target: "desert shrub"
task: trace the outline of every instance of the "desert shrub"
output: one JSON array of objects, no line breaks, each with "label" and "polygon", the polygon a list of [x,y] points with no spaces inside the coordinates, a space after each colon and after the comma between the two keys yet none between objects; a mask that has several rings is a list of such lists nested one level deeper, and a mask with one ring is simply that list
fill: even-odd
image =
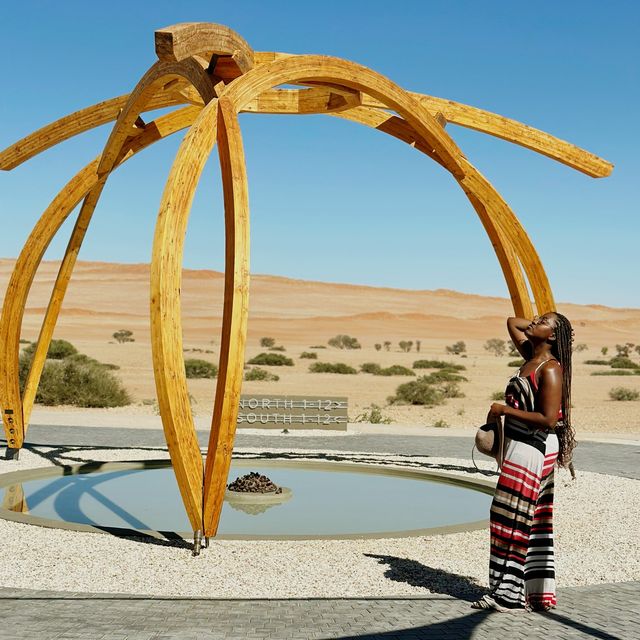
[{"label": "desert shrub", "polygon": [[584,364],[591,365],[609,365],[611,361],[607,360],[594,359],[584,360]]},{"label": "desert shrub", "polygon": [[326,373],[349,374],[357,374],[357,370],[343,363],[333,363],[315,362],[310,365],[309,371],[313,373]]},{"label": "desert shrub", "polygon": [[389,424],[392,422],[391,418],[384,416],[380,407],[376,404],[372,404],[367,412],[367,409],[361,414],[355,418],[354,422],[362,422],[374,424]]},{"label": "desert shrub", "polygon": [[580,352],[587,350],[588,350],[588,345],[585,343],[580,343],[575,346],[574,351],[579,353]]},{"label": "desert shrub", "polygon": [[301,359],[317,359],[318,356],[317,353],[311,352],[302,352],[300,356]]},{"label": "desert shrub", "polygon": [[69,361],[75,362],[79,364],[86,364],[98,366],[103,367],[109,370],[118,370],[121,368],[119,366],[114,364],[108,363],[102,363],[90,357],[85,354],[77,353],[65,358]]},{"label": "desert shrub", "polygon": [[640,354],[640,345],[636,345],[634,350],[639,356]]},{"label": "desert shrub", "polygon": [[379,376],[412,376],[416,374],[410,369],[402,365],[392,365],[389,367],[383,368],[378,364],[369,362],[361,365],[360,370],[365,373],[368,373]]},{"label": "desert shrub", "polygon": [[603,356],[606,356],[608,351],[608,346],[607,348],[606,346],[601,348],[601,352]]},{"label": "desert shrub", "polygon": [[508,349],[508,355],[511,357],[517,357],[521,355],[513,343],[514,342],[509,342]]},{"label": "desert shrub", "polygon": [[266,353],[262,352],[247,362],[248,364],[269,366],[293,366],[293,360],[286,356],[276,353]]},{"label": "desert shrub", "polygon": [[[61,360],[70,356],[78,354],[77,350],[69,341],[64,340],[55,339],[51,341],[47,354],[47,359]],[[33,342],[23,349],[22,353],[24,353],[27,357],[32,358],[37,346],[37,342]]]},{"label": "desert shrub", "polygon": [[390,365],[392,366],[381,369],[379,373],[374,375],[391,376],[412,376],[416,375],[412,370],[402,365]]},{"label": "desert shrub", "polygon": [[380,343],[376,343],[374,346],[374,347],[376,351],[380,351],[382,349],[382,345]]},{"label": "desert shrub", "polygon": [[437,388],[426,379],[428,377],[424,376],[398,386],[396,390],[396,395],[389,398],[390,404],[405,404],[431,406],[439,405],[444,403],[445,396],[441,389]]},{"label": "desert shrub", "polygon": [[615,356],[608,362],[612,368],[627,369],[634,369],[639,368],[639,365],[632,361],[630,358],[622,356]]},{"label": "desert shrub", "polygon": [[461,390],[457,382],[446,382],[441,385],[441,390],[445,398],[462,398],[466,396]]},{"label": "desert shrub", "polygon": [[450,426],[449,425],[446,421],[442,419],[439,419],[434,422],[432,426],[438,428],[447,428]]},{"label": "desert shrub", "polygon": [[127,392],[116,377],[103,367],[90,364],[84,364],[67,360],[49,360],[45,364],[36,396],[36,402],[46,405],[73,405],[87,408],[124,406],[130,404],[131,400]]},{"label": "desert shrub", "polygon": [[455,355],[459,355],[466,352],[466,345],[464,341],[459,341],[451,345],[445,347],[447,352]]},{"label": "desert shrub", "polygon": [[122,329],[115,332],[111,336],[119,343],[123,343],[136,341],[133,337],[133,332],[129,330]]},{"label": "desert shrub", "polygon": [[260,346],[264,348],[270,348],[274,346],[275,346],[275,339],[271,337],[262,337],[260,340]]},{"label": "desert shrub", "polygon": [[424,369],[446,369],[456,371],[466,370],[466,367],[463,365],[447,362],[439,360],[418,360],[413,363],[413,368]]},{"label": "desert shrub", "polygon": [[370,362],[361,364],[360,368],[362,372],[371,374],[375,375],[379,375],[382,368],[379,364]]},{"label": "desert shrub", "polygon": [[217,376],[218,371],[216,365],[208,361],[200,359],[186,359],[185,364],[186,378],[213,378]]},{"label": "desert shrub", "polygon": [[333,347],[340,349],[360,349],[361,345],[356,338],[344,334],[340,334],[328,340],[328,344]]},{"label": "desert shrub", "polygon": [[309,347],[311,349],[325,349],[327,348],[326,345],[314,345]]},{"label": "desert shrub", "polygon": [[255,367],[250,369],[245,373],[244,377],[245,381],[279,381],[279,376],[259,367]]},{"label": "desert shrub", "polygon": [[496,391],[491,394],[490,399],[491,400],[495,402],[501,401],[504,402],[505,398],[505,394],[503,390],[499,391]]},{"label": "desert shrub", "polygon": [[280,345],[281,346],[275,346],[269,347],[269,351],[279,352],[283,352],[287,350],[286,349],[285,347]]},{"label": "desert shrub", "polygon": [[622,369],[613,369],[611,370],[598,371],[590,373],[593,376],[613,376],[636,375],[640,375],[640,370]]},{"label": "desert shrub", "polygon": [[489,352],[494,354],[496,357],[503,356],[506,350],[506,343],[503,339],[493,338],[486,341],[484,345],[484,349]]},{"label": "desert shrub", "polygon": [[401,350],[401,351],[406,352],[410,352],[413,345],[413,341],[405,341],[403,340],[398,343]]},{"label": "desert shrub", "polygon": [[391,342],[389,341],[384,341],[383,345],[384,345],[385,350],[388,351],[390,350]]},{"label": "desert shrub", "polygon": [[[109,370],[116,366],[101,363],[97,360],[76,352],[63,359],[48,359],[44,365],[35,399],[36,403],[52,406],[65,404],[88,408],[125,406],[131,403],[131,398],[120,382]],[[36,346],[32,349],[26,349],[19,355],[19,383],[22,391],[24,387]]]},{"label": "desert shrub", "polygon": [[416,340],[416,352],[420,352],[421,346],[421,342],[420,340]]},{"label": "desert shrub", "polygon": [[30,341],[25,339],[21,339],[23,338],[19,339],[19,344],[30,344]]},{"label": "desert shrub", "polygon": [[509,362],[508,365],[510,367],[518,367],[518,368],[525,364],[525,361],[522,359],[518,360],[514,360]]},{"label": "desert shrub", "polygon": [[634,401],[640,399],[640,391],[635,390],[623,387],[614,387],[609,391],[609,395],[612,400],[617,401]]}]

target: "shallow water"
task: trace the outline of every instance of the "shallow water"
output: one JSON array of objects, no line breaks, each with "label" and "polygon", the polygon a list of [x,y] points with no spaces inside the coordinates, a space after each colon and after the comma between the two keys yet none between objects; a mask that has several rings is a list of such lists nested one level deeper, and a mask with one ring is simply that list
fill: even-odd
[{"label": "shallow water", "polygon": [[[232,463],[229,481],[250,471],[257,471],[268,476],[275,484],[291,489],[292,496],[282,504],[242,506],[225,500],[218,534],[253,535],[321,535],[370,534],[430,528],[469,523],[487,518],[491,499],[489,495],[467,488],[441,482],[376,473],[297,467],[285,468],[264,464],[259,460]],[[97,526],[187,532],[191,530],[171,467],[150,469],[114,470],[32,480],[22,482],[27,512],[32,516]],[[16,488],[0,488],[0,497],[6,506],[5,493]]]}]

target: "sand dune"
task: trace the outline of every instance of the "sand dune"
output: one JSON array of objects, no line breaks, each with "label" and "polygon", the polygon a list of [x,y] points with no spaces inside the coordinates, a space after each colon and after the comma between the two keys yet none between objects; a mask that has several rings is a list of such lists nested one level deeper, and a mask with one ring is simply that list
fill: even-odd
[{"label": "sand dune", "polygon": [[[275,338],[295,361],[295,366],[280,372],[279,383],[245,383],[246,390],[256,392],[337,394],[350,397],[350,414],[357,415],[373,402],[382,405],[404,379],[308,373],[308,361],[298,359],[301,352],[313,345],[326,345],[328,339],[341,332],[357,337],[364,348],[356,351],[318,350],[320,360],[346,362],[355,366],[367,361],[410,366],[417,357],[447,358],[445,346],[459,340],[466,341],[468,378],[463,399],[449,400],[446,406],[429,409],[417,407],[386,407],[389,416],[404,423],[429,424],[441,419],[453,426],[473,426],[486,415],[490,396],[501,388],[511,371],[507,366],[508,358],[497,358],[484,351],[483,342],[494,337],[506,338],[505,318],[514,313],[507,298],[481,296],[442,289],[421,291],[316,282],[266,275],[253,275],[251,285],[247,358],[260,351],[259,338],[267,335]],[[149,335],[149,265],[78,262],[62,310],[55,336],[70,340],[89,355],[121,366],[120,376],[138,401],[154,397]],[[558,309],[572,320],[578,343],[586,343],[589,349],[574,356],[574,416],[592,431],[640,431],[640,402],[610,402],[607,390],[620,384],[640,390],[640,376],[590,376],[595,368],[582,364],[585,359],[601,358],[600,347],[607,346],[611,356],[616,344],[640,341],[640,310],[558,302]],[[223,274],[213,271],[184,270],[182,294],[184,347],[212,360],[217,360],[224,284]],[[35,340],[60,263],[44,261],[33,284],[23,324],[23,339]],[[214,384],[209,381],[192,381],[191,387],[200,411],[210,410]],[[0,293],[3,297],[14,263],[14,259],[0,259]],[[137,342],[126,345],[114,344],[112,333],[123,328],[133,330]],[[401,353],[397,345],[399,340],[421,341],[421,352]],[[391,350],[376,351],[373,345],[391,341]]]}]

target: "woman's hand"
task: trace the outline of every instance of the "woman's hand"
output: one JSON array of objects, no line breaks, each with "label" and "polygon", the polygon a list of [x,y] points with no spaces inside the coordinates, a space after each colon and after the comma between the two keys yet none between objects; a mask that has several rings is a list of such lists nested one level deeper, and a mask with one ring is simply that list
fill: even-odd
[{"label": "woman's hand", "polygon": [[493,403],[489,411],[489,416],[493,419],[495,419],[505,415],[506,405],[499,403]]}]

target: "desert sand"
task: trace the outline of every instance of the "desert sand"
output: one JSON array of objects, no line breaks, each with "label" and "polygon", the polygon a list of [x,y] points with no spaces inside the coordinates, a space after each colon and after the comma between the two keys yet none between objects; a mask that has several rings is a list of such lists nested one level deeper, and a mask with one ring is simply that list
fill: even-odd
[{"label": "desert sand", "polygon": [[[495,357],[482,346],[490,338],[508,339],[505,321],[513,312],[508,298],[486,297],[447,290],[419,291],[314,282],[264,275],[253,275],[251,285],[247,359],[265,350],[258,345],[261,336],[273,337],[295,363],[294,367],[269,367],[280,376],[279,382],[245,382],[243,391],[253,393],[340,395],[349,397],[349,417],[353,422],[373,403],[382,407],[383,414],[400,425],[437,425],[470,429],[484,421],[493,393],[502,390],[515,369],[508,366],[512,356]],[[149,321],[149,265],[78,262],[54,336],[71,341],[81,352],[121,367],[117,373],[134,398],[134,405],[110,412],[153,415],[155,394],[151,359]],[[574,354],[573,421],[578,432],[640,434],[640,401],[617,402],[609,399],[609,390],[618,385],[640,391],[640,376],[592,376],[593,372],[609,368],[583,364],[586,359],[601,359],[604,345],[615,356],[615,345],[640,339],[640,309],[624,309],[558,302],[558,310],[572,319],[577,343],[587,344],[588,349]],[[411,366],[416,359],[443,359],[465,365],[468,382],[461,383],[465,398],[449,399],[445,405],[429,408],[413,406],[387,406],[386,400],[407,377],[382,377],[361,373],[357,375],[309,374],[309,361],[299,355],[316,345],[325,345],[336,333],[356,336],[363,348],[355,350],[316,349],[319,361],[347,363],[357,368],[365,362]],[[224,275],[213,271],[184,270],[182,296],[185,357],[203,358],[218,363]],[[23,324],[22,339],[35,341],[59,263],[44,261],[34,282]],[[215,380],[189,380],[195,412],[202,419],[211,413]],[[0,292],[3,297],[15,260],[0,259]],[[119,344],[111,337],[119,328],[133,331],[135,342]],[[447,354],[445,347],[462,339],[467,345],[466,357]],[[411,340],[415,343],[410,353],[400,352],[399,340]],[[373,345],[391,341],[390,351],[377,351]],[[421,341],[420,353],[416,353],[415,341]]]}]

